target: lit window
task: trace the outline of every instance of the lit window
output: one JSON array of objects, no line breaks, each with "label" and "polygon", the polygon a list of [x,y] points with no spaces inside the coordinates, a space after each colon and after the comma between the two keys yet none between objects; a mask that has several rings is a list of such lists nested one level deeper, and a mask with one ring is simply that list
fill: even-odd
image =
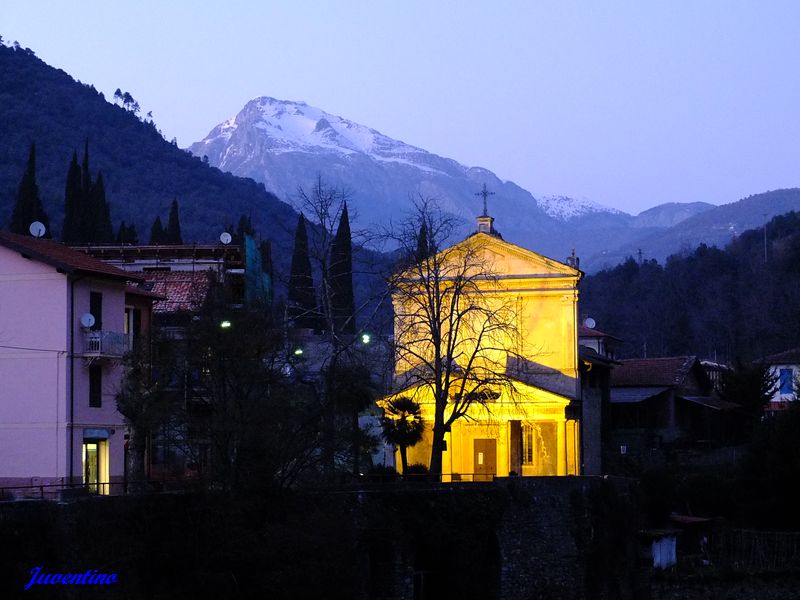
[{"label": "lit window", "polygon": [[784,369],[780,369],[779,376],[780,394],[785,395],[789,395],[794,393],[793,385],[793,369],[789,368]]}]

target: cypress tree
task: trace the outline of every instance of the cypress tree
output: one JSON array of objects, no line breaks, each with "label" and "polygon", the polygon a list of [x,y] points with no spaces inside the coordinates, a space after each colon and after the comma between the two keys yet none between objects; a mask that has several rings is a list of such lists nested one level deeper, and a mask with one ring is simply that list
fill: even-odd
[{"label": "cypress tree", "polygon": [[420,263],[426,259],[430,254],[427,230],[427,225],[424,221],[421,226],[417,242],[417,246],[415,259],[417,263]]},{"label": "cypress tree", "polygon": [[92,225],[91,230],[91,236],[85,241],[97,243],[106,243],[113,242],[113,229],[110,216],[110,207],[106,199],[103,176],[99,171],[96,181],[92,187],[89,206],[90,208],[88,216]]},{"label": "cypress tree", "polygon": [[116,243],[121,244],[126,243],[127,233],[127,227],[124,219],[120,224],[116,238]]},{"label": "cypress tree", "polygon": [[76,243],[89,243],[95,240],[96,224],[97,220],[93,209],[92,188],[92,181],[89,164],[89,143],[87,137],[85,144],[83,161],[81,167],[81,195],[79,204],[80,210],[78,218],[79,222],[79,234]]},{"label": "cypress tree", "polygon": [[14,208],[11,216],[10,231],[28,236],[30,224],[35,221],[41,221],[46,227],[46,237],[49,237],[49,219],[43,208],[39,195],[36,180],[36,167],[35,144],[31,143],[27,165],[19,184]]},{"label": "cypress tree", "polygon": [[170,210],[168,222],[166,229],[164,232],[164,243],[169,244],[179,245],[183,243],[179,218],[179,209],[177,199],[173,199]]},{"label": "cypress tree", "polygon": [[356,330],[354,298],[352,276],[352,251],[351,234],[347,206],[345,202],[337,230],[331,249],[329,269],[331,296],[331,308],[335,331],[339,333],[354,334]]},{"label": "cypress tree", "polygon": [[164,243],[164,239],[165,235],[163,227],[161,222],[160,217],[156,217],[156,218],[151,228],[149,244],[152,245],[159,245]]},{"label": "cypress tree", "polygon": [[65,191],[65,217],[63,225],[61,238],[64,243],[69,244],[81,243],[81,218],[83,213],[82,198],[82,190],[81,169],[78,162],[77,156],[77,152],[73,152],[73,156],[68,169]]},{"label": "cypress tree", "polygon": [[126,236],[127,238],[126,242],[135,245],[139,245],[138,234],[134,223],[130,223],[132,224],[128,225]]},{"label": "cypress tree", "polygon": [[291,267],[291,272],[289,285],[287,314],[289,318],[293,320],[296,327],[301,328],[322,329],[316,305],[315,294],[309,254],[308,240],[304,217],[301,212],[299,218],[295,236]]},{"label": "cypress tree", "polygon": [[127,225],[124,220],[122,221],[118,230],[116,238],[116,243],[121,244],[127,244],[138,245],[138,236],[134,224]]}]

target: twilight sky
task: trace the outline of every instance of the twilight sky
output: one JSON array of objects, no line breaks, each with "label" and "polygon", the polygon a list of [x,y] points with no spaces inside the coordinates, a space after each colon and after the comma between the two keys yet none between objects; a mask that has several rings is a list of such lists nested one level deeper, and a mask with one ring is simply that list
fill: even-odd
[{"label": "twilight sky", "polygon": [[467,165],[485,167],[535,193],[584,197],[634,214],[663,202],[708,201],[719,205],[770,189],[800,186],[800,2],[711,0],[569,2],[446,0],[264,0],[215,2],[173,0],[128,2],[82,0],[78,2],[28,0],[0,3],[0,36],[34,50],[41,59],[112,97],[115,88],[131,92],[170,140],[174,135],[182,148],[204,137],[217,123],[236,114],[253,97],[264,95],[305,102]]}]

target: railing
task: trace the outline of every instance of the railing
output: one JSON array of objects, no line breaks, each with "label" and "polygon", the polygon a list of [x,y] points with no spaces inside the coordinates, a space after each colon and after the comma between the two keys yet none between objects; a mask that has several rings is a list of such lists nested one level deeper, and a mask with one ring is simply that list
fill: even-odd
[{"label": "railing", "polygon": [[0,501],[29,500],[33,499],[42,500],[66,500],[87,497],[117,496],[131,493],[142,494],[152,494],[196,491],[202,485],[197,480],[150,479],[139,481],[114,481],[94,483],[60,483],[18,486],[0,486]]},{"label": "railing", "polygon": [[120,357],[130,350],[130,341],[128,335],[121,333],[109,331],[96,330],[92,331],[84,332],[84,342],[83,353],[89,355],[107,356]]}]

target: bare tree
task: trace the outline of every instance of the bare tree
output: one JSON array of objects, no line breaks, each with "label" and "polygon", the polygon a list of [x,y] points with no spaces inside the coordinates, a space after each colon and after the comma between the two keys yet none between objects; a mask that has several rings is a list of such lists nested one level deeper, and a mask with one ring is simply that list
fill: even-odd
[{"label": "bare tree", "polygon": [[472,406],[482,405],[489,411],[489,404],[504,392],[513,399],[515,390],[508,368],[509,359],[518,356],[516,350],[519,346],[516,323],[516,307],[498,292],[500,280],[495,272],[491,254],[486,251],[486,235],[474,235],[455,245],[443,247],[452,234],[455,222],[440,212],[434,203],[420,198],[415,204],[415,214],[401,226],[399,233],[393,236],[402,251],[403,263],[389,280],[394,310],[395,384],[405,394],[430,394],[435,404],[429,472],[436,479],[441,475],[445,433],[455,421],[468,415]]},{"label": "bare tree", "polygon": [[[370,304],[378,307],[380,303],[367,299],[343,314],[336,303],[342,292],[342,278],[352,278],[352,261],[349,253],[352,247],[344,252],[347,264],[346,273],[342,273],[342,239],[339,235],[347,218],[347,201],[350,195],[348,190],[330,185],[318,174],[313,186],[308,192],[301,186],[298,190],[298,209],[307,216],[312,225],[309,231],[309,256],[313,269],[318,275],[317,295],[319,311],[325,332],[324,339],[316,340],[318,348],[324,350],[317,353],[320,360],[309,368],[315,370],[316,389],[324,414],[322,451],[324,468],[330,477],[335,471],[338,426],[337,417],[342,413],[348,417],[351,439],[352,473],[357,476],[360,470],[359,462],[362,438],[358,423],[358,415],[372,400],[374,389],[370,384],[370,358],[363,341],[364,325],[370,326],[374,315],[365,315],[365,307]],[[362,328],[358,330],[355,325],[356,314],[360,317]],[[349,284],[352,299],[352,283],[345,283],[345,289]],[[378,294],[386,295],[386,290],[378,290]]]}]

